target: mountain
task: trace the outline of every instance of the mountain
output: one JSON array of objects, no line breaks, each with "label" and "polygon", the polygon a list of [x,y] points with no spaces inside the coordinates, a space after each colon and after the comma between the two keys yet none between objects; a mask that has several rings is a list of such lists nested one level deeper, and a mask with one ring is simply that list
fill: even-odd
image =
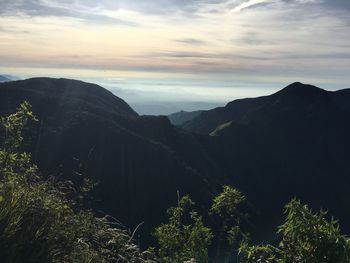
[{"label": "mountain", "polygon": [[332,92],[323,90],[314,86],[295,83],[272,95],[256,98],[237,100],[229,103],[224,107],[202,112],[200,115],[182,125],[185,130],[202,134],[211,135],[213,142],[208,150],[221,168],[224,169],[232,184],[242,190],[257,209],[257,226],[268,230],[281,219],[276,215],[276,211],[282,211],[284,203],[295,197],[299,198],[317,208],[323,207],[329,209],[331,214],[340,220],[345,229],[349,234],[350,228],[347,223],[350,219],[350,213],[347,208],[350,204],[350,197],[348,190],[350,183],[350,169],[349,165],[350,155],[350,89]]},{"label": "mountain", "polygon": [[207,111],[203,111],[196,117],[180,125],[185,130],[197,133],[208,135],[221,125],[231,121],[238,122],[248,121],[251,115],[267,107],[267,105],[276,104],[275,111],[281,110],[276,106],[286,107],[288,106],[291,111],[297,110],[298,104],[303,104],[307,107],[309,103],[314,103],[318,96],[321,96],[325,94],[332,95],[333,100],[341,107],[350,108],[348,105],[349,97],[348,98],[349,90],[347,89],[334,92],[328,92],[311,85],[307,85],[297,82],[290,85],[278,92],[272,95],[256,98],[241,99],[230,102],[224,107],[220,107]]},{"label": "mountain", "polygon": [[0,84],[0,115],[8,114],[14,111],[22,101],[27,100],[33,107],[33,111],[40,121],[28,130],[28,143],[25,147],[31,154],[45,176],[54,175],[62,179],[74,181],[79,184],[85,176],[92,178],[99,183],[92,193],[95,201],[92,205],[96,210],[101,210],[124,222],[127,226],[132,228],[142,222],[141,234],[148,233],[164,219],[166,208],[177,203],[177,190],[182,195],[189,194],[200,203],[206,204],[219,186],[220,170],[211,160],[202,143],[205,139],[174,127],[165,116],[139,116],[126,102],[99,86],[79,81],[64,79],[36,78],[27,80],[10,82]]},{"label": "mountain", "polygon": [[185,111],[182,111],[178,112],[168,115],[168,117],[171,123],[176,126],[180,126],[185,123],[191,120],[200,115],[202,111],[195,111],[189,112]]},{"label": "mountain", "polygon": [[12,80],[7,77],[2,75],[0,75],[0,83],[4,82],[8,82]]},{"label": "mountain", "polygon": [[26,150],[30,151],[45,176],[53,175],[59,178],[73,181],[79,184],[86,175],[99,183],[91,194],[94,201],[89,206],[107,213],[119,219],[131,228],[142,222],[141,239],[148,243],[146,234],[164,220],[166,208],[177,203],[177,190],[181,195],[190,194],[196,203],[208,208],[210,200],[223,184],[233,184],[247,196],[250,216],[248,227],[256,241],[274,239],[275,227],[282,222],[283,205],[295,196],[315,209],[326,208],[338,219],[346,232],[350,234],[350,213],[347,208],[350,204],[348,190],[350,183],[350,89],[331,92],[300,83],[295,83],[270,96],[232,101],[223,107],[201,112],[178,127],[172,125],[166,116],[139,116],[126,102],[99,86],[79,81],[63,79],[36,78],[0,84],[0,115],[12,113],[24,99],[33,104],[33,111],[41,121],[31,126],[27,131]]}]

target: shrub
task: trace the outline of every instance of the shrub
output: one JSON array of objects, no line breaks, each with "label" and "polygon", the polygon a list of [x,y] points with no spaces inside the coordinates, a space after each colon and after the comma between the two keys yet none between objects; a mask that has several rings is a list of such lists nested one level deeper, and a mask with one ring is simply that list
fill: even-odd
[{"label": "shrub", "polygon": [[158,252],[159,258],[162,263],[182,263],[186,261],[204,263],[208,262],[208,248],[211,243],[212,235],[210,228],[205,227],[202,221],[202,217],[196,212],[192,210],[193,203],[189,196],[183,196],[179,202],[178,206],[169,208],[167,212],[169,217],[169,222],[158,227],[156,229],[154,234],[157,239],[159,246]]},{"label": "shrub", "polygon": [[270,245],[264,246],[249,246],[244,241],[240,249],[241,258],[241,262],[248,263],[258,262],[273,263],[346,263],[350,262],[350,241],[348,237],[341,234],[339,226],[337,222],[333,220],[328,221],[326,218],[326,212],[322,211],[314,214],[308,206],[300,204],[300,201],[294,199],[290,203],[286,205],[286,222],[280,227],[278,232],[282,237],[280,244],[276,248]]}]

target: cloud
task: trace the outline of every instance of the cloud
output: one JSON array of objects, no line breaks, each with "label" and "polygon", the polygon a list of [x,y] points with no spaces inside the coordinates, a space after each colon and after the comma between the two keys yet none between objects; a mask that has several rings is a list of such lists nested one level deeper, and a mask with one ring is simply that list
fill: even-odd
[{"label": "cloud", "polygon": [[206,44],[208,42],[199,39],[193,38],[184,38],[180,39],[176,39],[175,42],[176,42],[189,45],[197,46]]},{"label": "cloud", "polygon": [[[329,74],[345,74],[350,66],[349,25],[345,11],[348,1],[332,0],[161,0],[112,0],[93,1],[89,0],[0,0],[0,34],[3,34],[0,53],[0,65],[75,68],[86,68],[98,70],[114,70],[139,72],[164,72],[168,74],[191,73],[203,76],[234,75],[242,75],[259,74],[272,79],[277,75],[306,75],[323,77]],[[23,30],[31,34],[14,34]],[[96,24],[105,26],[101,27],[90,26]],[[124,25],[127,27],[117,27],[113,25]]]},{"label": "cloud", "polygon": [[232,39],[232,43],[235,45],[239,45],[256,46],[270,46],[277,45],[277,42],[267,39],[265,39],[259,36],[255,33],[246,32],[248,33],[244,36],[240,38],[236,38]]},{"label": "cloud", "polygon": [[[146,1],[134,0],[119,0],[119,8],[123,8],[136,10],[142,12],[157,14],[173,12],[180,12],[191,13],[196,12],[201,9],[202,6],[209,5],[218,4],[228,1],[226,0],[150,0]],[[107,6],[110,1],[103,1]],[[241,1],[239,0],[232,0],[235,1]]]},{"label": "cloud", "polygon": [[84,8],[79,8],[78,6],[74,6],[71,1],[60,1],[62,2],[54,1],[26,0],[0,0],[0,14],[3,16],[18,16],[23,15],[33,17],[66,17],[78,19],[87,22],[91,22],[95,24],[114,24],[126,26],[136,26],[136,23],[130,21],[124,20],[98,13],[98,12]]},{"label": "cloud", "polygon": [[271,4],[274,1],[268,0],[247,0],[236,6],[232,9],[232,12],[240,12],[244,10],[256,8],[259,8],[264,7]]},{"label": "cloud", "polygon": [[142,13],[155,14],[159,15],[178,14],[194,15],[203,11],[210,13],[217,13],[221,11],[242,11],[248,9],[262,8],[272,4],[285,3],[295,5],[303,5],[308,4],[322,6],[328,8],[341,10],[345,9],[350,10],[350,0],[149,0],[145,1],[135,0],[101,0],[97,1],[93,0],[6,0],[0,0],[0,14],[7,15],[22,13],[31,16],[47,16],[74,17],[89,21],[95,21],[99,20],[108,23],[119,23],[127,25],[131,23],[127,21],[121,21],[116,18],[100,14],[97,12],[106,11],[114,11],[122,9],[136,11]]},{"label": "cloud", "polygon": [[101,0],[97,1],[93,0],[0,0],[1,14],[7,14],[17,12],[22,12],[29,15],[36,16],[72,16],[72,10],[77,12],[81,9],[93,11],[104,10],[117,10],[121,9],[137,11],[138,12],[158,15],[171,13],[174,14],[186,13],[187,15],[196,13],[205,8],[217,5],[227,5],[234,7],[250,0],[149,0],[145,1],[135,0]]},{"label": "cloud", "polygon": [[286,3],[299,4],[314,4],[322,6],[329,8],[336,9],[346,9],[350,10],[350,1],[348,0],[280,0]]}]

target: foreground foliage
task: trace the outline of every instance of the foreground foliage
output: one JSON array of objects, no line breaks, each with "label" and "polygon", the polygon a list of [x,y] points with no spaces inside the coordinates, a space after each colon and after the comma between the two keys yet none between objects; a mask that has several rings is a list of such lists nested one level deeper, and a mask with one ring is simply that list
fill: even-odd
[{"label": "foreground foliage", "polygon": [[[221,226],[217,233],[216,239],[219,244],[212,248],[213,230],[204,225],[202,217],[197,212],[193,210],[194,203],[189,196],[185,196],[180,199],[177,207],[172,207],[167,210],[169,222],[156,228],[154,235],[158,242],[158,255],[161,262],[168,263],[196,262],[203,263],[210,261],[208,256],[210,248],[216,250],[215,262],[224,262],[229,260],[232,256],[234,252],[232,245],[241,232],[240,225],[242,216],[239,210],[239,206],[246,200],[240,191],[230,186],[224,186],[223,191],[214,198],[210,213],[211,215],[215,215],[217,220]],[[229,255],[223,252],[223,245],[229,251]]]},{"label": "foreground foliage", "polygon": [[[271,245],[265,245],[249,246],[249,235],[241,230],[240,225],[245,216],[240,210],[240,205],[245,201],[245,197],[238,190],[228,186],[224,186],[223,191],[214,198],[209,214],[221,217],[222,227],[216,232],[204,226],[200,216],[191,210],[191,206],[194,204],[188,196],[183,197],[179,203],[178,207],[173,207],[168,210],[169,224],[164,224],[157,228],[155,234],[159,244],[159,254],[161,262],[171,263],[188,262],[192,257],[192,262],[221,262],[260,263],[350,263],[350,239],[341,233],[339,225],[334,219],[327,220],[327,212],[321,211],[315,213],[306,205],[295,199],[286,205],[286,216],[285,223],[279,227],[278,232],[281,241],[277,246]],[[211,233],[217,234],[217,246],[210,247],[211,239],[215,236]],[[208,259],[208,249],[212,249],[212,257]],[[239,249],[232,244],[239,242]],[[194,215],[197,220],[193,220],[192,212]],[[189,217],[192,221],[185,220]],[[198,237],[193,240],[193,236]]]},{"label": "foreground foliage", "polygon": [[168,263],[184,262],[184,261],[193,259],[197,262],[201,262],[205,263],[208,262],[208,248],[211,243],[212,233],[210,229],[204,226],[201,216],[196,212],[192,210],[193,202],[187,195],[181,198],[177,207],[172,207],[168,209],[169,223],[161,225],[156,229],[154,234],[158,241],[159,245],[158,252],[161,262]]},{"label": "foreground foliage", "polygon": [[246,199],[244,195],[237,189],[227,185],[223,187],[223,191],[213,199],[213,203],[210,210],[210,214],[217,217],[221,223],[221,227],[216,231],[218,232],[216,253],[215,257],[215,261],[224,263],[227,262],[232,262],[235,252],[237,248],[238,243],[245,235],[241,229],[241,225],[242,221],[245,217],[241,210],[241,207],[244,203]]},{"label": "foreground foliage", "polygon": [[239,250],[242,256],[241,263],[253,263],[257,262],[268,263],[346,263],[350,262],[350,241],[348,237],[341,234],[339,226],[337,222],[333,220],[329,221],[326,218],[326,212],[322,211],[318,213],[314,213],[306,205],[302,205],[299,200],[292,200],[286,207],[286,221],[279,229],[278,233],[282,235],[282,240],[277,248],[271,245],[251,246],[244,242]]},{"label": "foreground foliage", "polygon": [[37,120],[31,112],[29,103],[23,103],[16,113],[1,119],[1,129],[3,136],[3,142],[0,154],[0,262],[8,263],[39,262],[74,263],[98,262],[104,263],[113,262],[152,262],[150,253],[141,251],[132,241],[132,237],[122,228],[111,227],[111,223],[108,217],[99,218],[94,216],[92,212],[79,208],[74,199],[67,198],[75,191],[69,184],[59,184],[51,180],[44,180],[39,177],[37,167],[31,163],[31,159],[29,154],[19,152],[23,139],[22,131],[29,121]]}]

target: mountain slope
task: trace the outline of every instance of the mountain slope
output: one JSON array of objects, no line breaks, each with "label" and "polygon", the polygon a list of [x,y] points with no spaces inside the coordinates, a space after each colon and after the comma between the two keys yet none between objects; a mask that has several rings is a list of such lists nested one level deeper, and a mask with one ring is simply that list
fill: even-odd
[{"label": "mountain slope", "polygon": [[191,112],[182,111],[178,112],[168,115],[168,117],[170,121],[173,125],[180,126],[185,123],[193,119],[198,116],[199,116],[202,111],[195,111]]},{"label": "mountain slope", "polygon": [[316,99],[312,96],[318,96],[323,90],[313,86],[296,82],[288,86],[284,89],[272,95],[255,98],[240,99],[230,102],[224,107],[220,107],[207,111],[203,111],[200,115],[189,121],[181,125],[185,130],[203,134],[209,134],[215,130],[218,126],[231,121],[243,122],[248,120],[249,115],[267,106],[275,103],[284,107],[287,105],[281,105],[287,101],[288,107],[294,107],[289,103],[296,103],[294,106],[298,103],[309,103],[311,99]]},{"label": "mountain slope", "polygon": [[18,81],[2,84],[1,89],[1,93],[3,94],[2,103],[13,104],[15,99],[17,102],[24,100],[32,101],[34,106],[39,108],[38,111],[46,112],[46,116],[59,113],[53,111],[58,108],[62,107],[65,111],[72,110],[77,111],[81,110],[82,111],[86,108],[103,109],[115,114],[133,117],[138,116],[127,103],[115,96],[110,92],[96,85],[73,80],[64,79],[34,78],[23,81]]},{"label": "mountain slope", "polygon": [[166,117],[138,116],[125,102],[99,86],[78,81],[63,79],[37,78],[0,84],[0,115],[11,113],[25,99],[33,105],[33,111],[41,121],[29,130],[30,143],[25,147],[32,153],[40,168],[47,175],[53,174],[62,179],[68,179],[79,183],[86,175],[99,183],[93,193],[96,201],[93,206],[119,219],[132,228],[141,222],[145,222],[142,230],[147,233],[151,232],[152,228],[160,223],[168,206],[176,204],[178,189],[182,195],[189,193],[198,201],[208,202],[217,185],[215,176],[220,173],[202,146],[200,136],[193,136],[172,126]]},{"label": "mountain slope", "polygon": [[256,220],[262,229],[268,229],[279,221],[276,211],[282,211],[283,205],[293,197],[297,197],[317,208],[323,207],[330,209],[331,213],[342,221],[346,231],[350,232],[350,227],[346,223],[350,218],[350,212],[346,209],[350,204],[350,196],[347,192],[350,184],[350,113],[349,109],[350,101],[350,90],[329,92],[310,85],[295,83],[272,95],[258,98],[233,101],[225,107],[204,112],[199,116],[183,125],[186,129],[204,134],[211,133],[213,141],[210,151],[221,167],[225,170],[233,184],[246,193],[250,200],[257,209],[260,220]]},{"label": "mountain slope", "polygon": [[313,86],[295,83],[272,95],[256,98],[238,100],[231,102],[225,107],[205,111],[182,125],[187,131],[173,126],[167,117],[139,116],[123,101],[99,86],[78,81],[59,79],[39,78],[0,84],[0,114],[11,113],[26,98],[33,106],[33,111],[41,121],[28,130],[29,143],[25,145],[46,175],[53,174],[62,179],[68,179],[79,183],[85,175],[100,182],[93,193],[94,200],[93,206],[110,214],[132,227],[143,221],[145,222],[141,234],[150,232],[153,227],[162,221],[167,207],[177,203],[177,189],[182,194],[190,194],[196,202],[208,207],[212,196],[222,184],[230,183],[242,190],[249,200],[251,209],[250,228],[256,238],[274,237],[274,229],[282,220],[283,205],[295,196],[315,208],[328,208],[331,214],[340,219],[345,230],[350,234],[350,227],[346,224],[350,219],[350,212],[346,209],[350,204],[348,190],[350,183],[350,105],[350,90],[329,92]]}]

